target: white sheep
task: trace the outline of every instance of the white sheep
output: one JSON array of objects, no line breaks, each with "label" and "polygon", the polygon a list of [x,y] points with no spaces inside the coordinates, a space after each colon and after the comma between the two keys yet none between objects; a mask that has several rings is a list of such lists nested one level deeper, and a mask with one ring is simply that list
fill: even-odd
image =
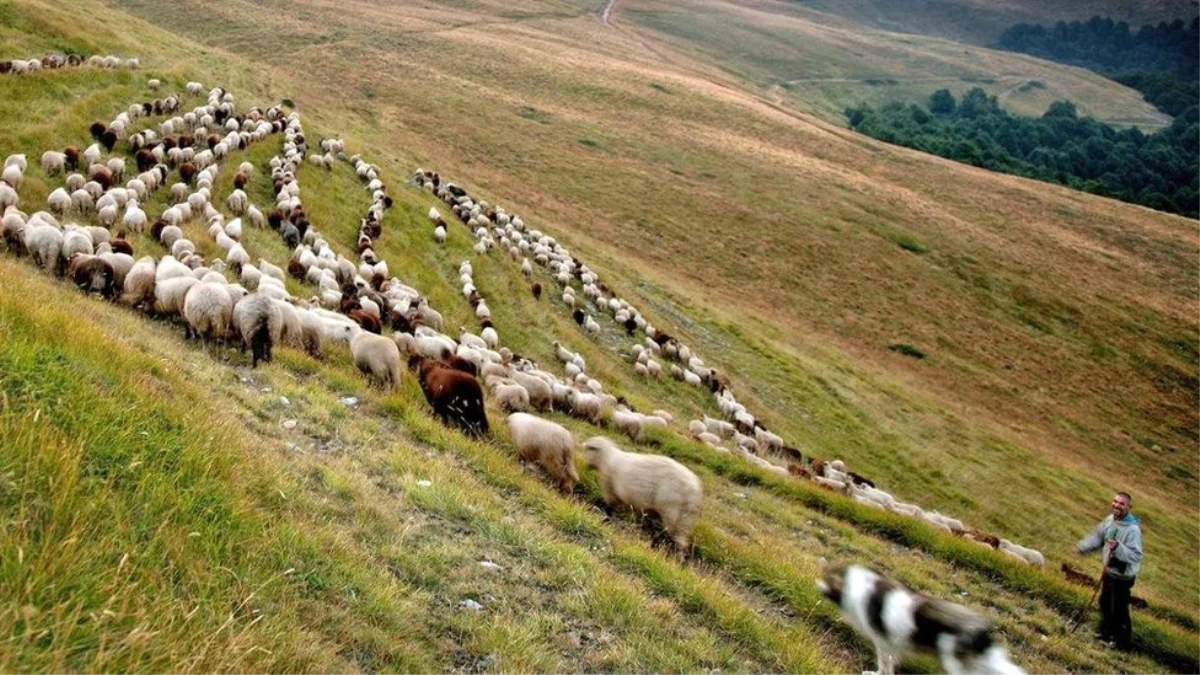
[{"label": "white sheep", "polygon": [[356,367],[371,379],[378,382],[386,391],[400,385],[401,371],[400,352],[395,342],[387,337],[360,330],[350,339],[350,348]]},{"label": "white sheep", "polygon": [[47,204],[50,209],[57,213],[62,214],[72,206],[72,198],[65,188],[59,187],[51,192],[47,198]]},{"label": "white sheep", "polygon": [[218,283],[202,282],[190,287],[185,296],[183,304],[183,314],[192,335],[206,340],[210,338],[225,339],[231,326],[234,300],[223,280]]},{"label": "white sheep", "polygon": [[255,293],[245,296],[234,305],[232,316],[233,325],[241,339],[243,351],[248,345],[252,352],[252,368],[257,367],[259,360],[268,362],[272,360],[272,347],[282,339],[283,317],[279,304],[267,296]]},{"label": "white sheep", "polygon": [[604,419],[605,405],[604,399],[595,394],[585,393],[571,388],[567,401],[571,414],[577,417],[588,420],[594,424],[598,424]]},{"label": "white sheep", "polygon": [[121,303],[132,307],[147,306],[153,302],[155,296],[156,262],[152,256],[144,256],[135,262],[133,266],[126,275],[123,287],[124,291],[120,299]]},{"label": "white sheep", "polygon": [[641,416],[627,410],[613,410],[610,415],[610,421],[615,429],[626,435],[635,442],[640,442],[643,438],[643,422]]},{"label": "white sheep", "polygon": [[494,399],[501,409],[510,412],[522,412],[530,409],[530,402],[528,392],[524,387],[506,377],[491,377],[488,381]]},{"label": "white sheep", "polygon": [[1004,538],[1000,539],[999,549],[1007,554],[1031,565],[1038,567],[1045,567],[1045,559],[1043,554],[1036,550],[1019,545]]},{"label": "white sheep", "polygon": [[31,255],[36,263],[48,273],[57,275],[61,275],[62,270],[61,261],[61,253],[63,245],[63,234],[57,227],[40,223],[35,225],[31,222],[24,228],[24,241],[26,249]]},{"label": "white sheep", "polygon": [[65,153],[53,150],[49,150],[42,154],[42,164],[44,172],[48,176],[55,176],[64,171],[66,162],[66,157]]},{"label": "white sheep", "polygon": [[182,311],[186,296],[192,287],[202,282],[190,275],[185,277],[157,278],[154,287],[154,303],[153,308],[155,312],[161,315],[179,315]]},{"label": "white sheep", "polygon": [[690,534],[699,512],[703,496],[702,484],[694,473],[674,460],[667,457],[626,452],[605,437],[594,437],[585,442],[585,455],[588,466],[597,469],[606,503],[611,507],[628,506],[641,515],[657,514],[681,556],[687,557]]},{"label": "white sheep", "polygon": [[575,443],[569,431],[556,423],[525,413],[517,412],[507,418],[510,435],[521,459],[528,462],[535,462],[557,481],[559,489],[565,493],[570,493],[579,479],[573,455]]},{"label": "white sheep", "polygon": [[16,190],[20,190],[23,180],[23,171],[20,166],[13,164],[5,167],[0,175],[0,180],[6,183]]}]

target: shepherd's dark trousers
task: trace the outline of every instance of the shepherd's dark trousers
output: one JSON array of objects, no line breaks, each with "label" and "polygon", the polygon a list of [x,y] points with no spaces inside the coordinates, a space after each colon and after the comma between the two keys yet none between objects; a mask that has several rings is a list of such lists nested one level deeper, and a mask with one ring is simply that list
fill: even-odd
[{"label": "shepherd's dark trousers", "polygon": [[1106,574],[1103,579],[1099,601],[1101,614],[1100,634],[1114,641],[1117,647],[1126,648],[1130,647],[1132,629],[1129,609],[1131,590],[1134,584],[1135,579],[1118,579]]}]

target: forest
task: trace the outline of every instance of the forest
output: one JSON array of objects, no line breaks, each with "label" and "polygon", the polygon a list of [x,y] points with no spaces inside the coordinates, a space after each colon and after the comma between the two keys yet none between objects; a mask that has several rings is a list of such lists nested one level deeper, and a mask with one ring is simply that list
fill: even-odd
[{"label": "forest", "polygon": [[[1083,22],[1059,22],[1051,27],[1024,23],[1012,26],[1001,35],[994,47],[1088,68],[1140,91],[1148,102],[1175,118],[1170,127],[1149,135],[1136,128],[1119,129],[1079,115],[1073,102],[1055,101],[1040,119],[1007,114],[983,89],[973,88],[958,102],[948,89],[933,93],[927,108],[895,101],[876,109],[865,105],[845,110],[851,127],[870,136],[984,168],[1066,185],[1074,188],[1194,218],[1198,216],[1197,164],[1200,159],[1197,103],[1200,98],[1200,19],[1147,25],[1134,32],[1127,23],[1097,16]],[[1027,87],[1045,86],[1032,80]]]},{"label": "forest", "polygon": [[1095,16],[1085,22],[1059,22],[1052,27],[1024,23],[1015,25],[1004,32],[993,47],[1090,69],[1140,91],[1148,101],[1169,115],[1180,116],[1200,99],[1200,17],[1187,24],[1181,20],[1144,26],[1134,32],[1126,22],[1115,22],[1110,18]]},{"label": "forest", "polygon": [[1192,105],[1167,128],[1149,135],[1136,128],[1119,129],[1078,114],[1073,102],[1055,101],[1040,119],[1009,114],[1000,107],[995,97],[976,87],[957,100],[949,90],[940,90],[931,95],[928,107],[894,102],[875,109],[865,105],[845,110],[852,129],[876,138],[988,169],[1066,185],[1070,187],[1194,218],[1200,214],[1198,201],[1197,158],[1200,154],[1197,107]]}]

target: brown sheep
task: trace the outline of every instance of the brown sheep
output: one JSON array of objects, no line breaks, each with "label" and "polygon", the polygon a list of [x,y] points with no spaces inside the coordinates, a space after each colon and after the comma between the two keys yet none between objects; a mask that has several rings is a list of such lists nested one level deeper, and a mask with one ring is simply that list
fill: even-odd
[{"label": "brown sheep", "polygon": [[111,264],[95,256],[84,254],[80,254],[72,257],[68,269],[68,273],[75,285],[86,293],[96,292],[106,299],[114,298],[117,290],[114,283],[115,274]]},{"label": "brown sheep", "polygon": [[477,438],[488,433],[489,427],[484,406],[482,388],[476,379],[470,375],[432,359],[414,355],[409,362],[409,368],[417,372],[421,388],[436,417],[444,424],[456,426],[469,436]]}]

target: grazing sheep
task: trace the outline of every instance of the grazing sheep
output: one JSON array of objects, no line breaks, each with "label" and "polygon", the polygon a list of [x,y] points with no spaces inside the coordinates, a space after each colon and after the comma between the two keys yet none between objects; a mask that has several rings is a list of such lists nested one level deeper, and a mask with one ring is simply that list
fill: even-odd
[{"label": "grazing sheep", "polygon": [[391,390],[400,384],[401,370],[400,352],[395,342],[388,338],[366,331],[359,331],[350,339],[350,348],[356,367],[369,378],[377,382],[386,390]]},{"label": "grazing sheep", "polygon": [[65,153],[53,150],[49,150],[42,154],[42,163],[44,172],[48,176],[56,176],[64,171],[67,163],[67,156]]},{"label": "grazing sheep", "polygon": [[0,174],[0,180],[6,183],[16,190],[20,190],[23,180],[23,170],[16,164],[6,166]]},{"label": "grazing sheep", "polygon": [[594,424],[600,424],[604,418],[605,404],[604,399],[597,395],[582,392],[571,388],[567,401],[570,413],[579,418],[587,420]]},{"label": "grazing sheep", "polygon": [[644,516],[656,514],[671,537],[679,554],[683,557],[688,556],[690,534],[701,505],[703,494],[701,482],[694,473],[674,460],[661,456],[625,452],[609,439],[597,436],[585,442],[585,455],[588,466],[597,469],[606,503],[611,507],[625,505]]},{"label": "grazing sheep", "polygon": [[68,268],[68,274],[75,285],[86,293],[96,292],[106,299],[112,299],[115,295],[114,272],[111,264],[96,256],[84,253],[79,253],[71,257]]},{"label": "grazing sheep", "polygon": [[1043,554],[1038,551],[1018,545],[1006,539],[1001,538],[999,541],[999,550],[1036,567],[1045,567],[1045,560]]},{"label": "grazing sheep", "polygon": [[244,297],[234,306],[232,318],[233,324],[241,338],[243,352],[248,345],[252,350],[252,368],[256,368],[259,361],[271,362],[272,358],[272,347],[281,340],[283,327],[283,318],[281,310],[274,300],[267,296],[254,293]]},{"label": "grazing sheep", "polygon": [[144,256],[137,261],[126,275],[123,287],[124,291],[120,299],[121,303],[131,307],[146,307],[153,303],[155,297],[156,263],[152,256]]},{"label": "grazing sheep", "polygon": [[[493,377],[488,382],[492,393],[493,399],[501,409],[510,412],[519,412],[529,410],[530,406],[528,392],[518,384],[504,377]],[[455,357],[464,361],[461,357]]]},{"label": "grazing sheep", "polygon": [[24,245],[36,263],[48,273],[57,276],[61,276],[63,269],[61,253],[64,241],[63,234],[58,228],[51,225],[43,224],[34,225],[30,223],[24,228]]},{"label": "grazing sheep", "polygon": [[574,440],[569,431],[556,423],[525,413],[517,412],[509,416],[507,421],[511,437],[521,459],[528,462],[534,462],[539,465],[558,482],[559,489],[564,493],[570,493],[579,479],[573,456]]},{"label": "grazing sheep", "polygon": [[488,433],[489,427],[484,406],[482,389],[476,379],[470,375],[441,363],[418,355],[410,358],[408,367],[417,372],[421,388],[436,417],[444,424],[456,426],[469,436],[478,437]]},{"label": "grazing sheep", "polygon": [[614,428],[627,436],[635,442],[640,442],[643,438],[643,421],[641,416],[635,413],[624,410],[613,410],[610,416],[610,420]]},{"label": "grazing sheep", "polygon": [[226,338],[231,327],[234,301],[232,296],[224,283],[200,282],[187,290],[183,304],[183,314],[189,328],[189,336],[198,337],[206,341],[211,338],[222,340]]}]

